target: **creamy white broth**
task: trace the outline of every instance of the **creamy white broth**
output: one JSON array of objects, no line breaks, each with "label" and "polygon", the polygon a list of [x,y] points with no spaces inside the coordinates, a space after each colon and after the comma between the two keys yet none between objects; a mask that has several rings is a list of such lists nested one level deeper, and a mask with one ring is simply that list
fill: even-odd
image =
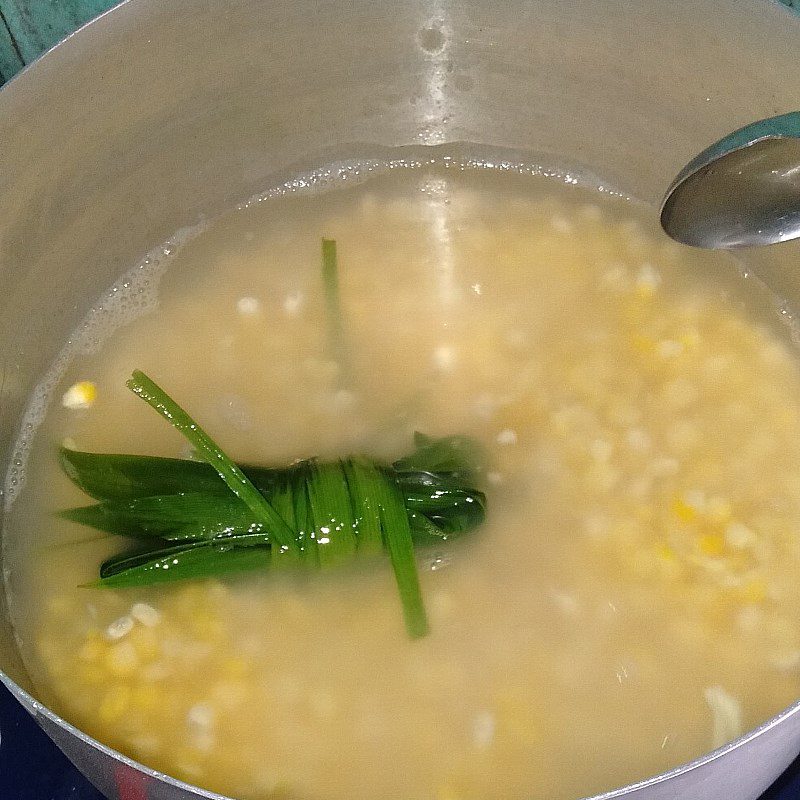
[{"label": "creamy white broth", "polygon": [[[392,172],[355,187],[269,199],[212,222],[179,250],[162,279],[157,309],[114,332],[98,351],[73,358],[34,442],[5,547],[12,569],[8,587],[23,651],[42,697],[67,719],[136,759],[201,786],[243,798],[458,800],[531,797],[577,798],[656,773],[720,745],[794,701],[800,682],[800,602],[797,529],[800,522],[800,368],[769,295],[727,257],[682,249],[658,233],[649,210],[555,180],[477,170],[427,168]],[[152,374],[237,460],[268,464],[362,452],[387,461],[411,450],[413,432],[472,435],[487,447],[487,522],[463,539],[417,553],[432,634],[416,643],[408,640],[388,561],[369,568],[298,577],[270,574],[116,591],[79,588],[123,542],[54,518],[53,511],[89,501],[58,472],[54,445],[66,439],[81,450],[187,456],[185,441],[124,387],[134,367]],[[320,237],[338,242],[341,291],[352,365],[347,381],[331,358],[320,277]],[[62,394],[83,380],[96,386],[95,402],[82,411],[60,405]]]}]

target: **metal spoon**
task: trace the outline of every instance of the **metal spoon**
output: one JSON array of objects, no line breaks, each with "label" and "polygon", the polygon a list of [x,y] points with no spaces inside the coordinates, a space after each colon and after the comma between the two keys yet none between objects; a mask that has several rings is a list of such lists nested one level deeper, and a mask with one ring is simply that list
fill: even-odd
[{"label": "metal spoon", "polygon": [[800,112],[793,112],[752,123],[728,135],[702,152],[681,171],[666,193],[661,212],[661,224],[668,235],[680,242],[701,248],[731,248],[766,245],[800,238]]}]

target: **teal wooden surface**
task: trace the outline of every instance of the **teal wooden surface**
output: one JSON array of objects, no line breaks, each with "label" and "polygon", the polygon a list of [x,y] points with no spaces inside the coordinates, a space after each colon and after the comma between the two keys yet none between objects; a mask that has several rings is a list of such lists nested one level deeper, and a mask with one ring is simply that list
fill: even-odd
[{"label": "teal wooden surface", "polygon": [[4,22],[4,20],[0,19],[0,84],[16,73],[24,64],[23,60],[9,31]]},{"label": "teal wooden surface", "polygon": [[115,4],[118,0],[0,0],[0,76],[6,81],[21,68],[88,20]]}]

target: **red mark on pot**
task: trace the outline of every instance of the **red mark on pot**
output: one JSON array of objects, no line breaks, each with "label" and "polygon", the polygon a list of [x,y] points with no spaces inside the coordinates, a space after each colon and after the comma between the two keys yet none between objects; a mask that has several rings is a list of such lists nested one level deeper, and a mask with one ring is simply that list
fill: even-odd
[{"label": "red mark on pot", "polygon": [[149,780],[148,776],[126,765],[120,765],[115,772],[115,780],[117,788],[117,792],[119,800],[147,800],[148,796],[147,787]]}]

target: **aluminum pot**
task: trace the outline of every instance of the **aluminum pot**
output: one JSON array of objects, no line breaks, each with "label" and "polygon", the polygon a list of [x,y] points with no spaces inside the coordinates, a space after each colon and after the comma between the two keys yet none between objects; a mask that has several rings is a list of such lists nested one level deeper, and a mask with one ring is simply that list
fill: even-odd
[{"label": "aluminum pot", "polygon": [[[294,0],[129,0],[68,38],[0,91],[0,340],[2,347],[0,458],[7,462],[29,394],[94,298],[124,270],[175,231],[252,195],[296,164],[375,146],[426,145],[462,141],[535,152],[557,163],[584,165],[626,191],[654,204],[680,166],[709,142],[751,120],[797,109],[800,96],[800,19],[774,0],[563,0],[407,0],[403,2]],[[754,800],[800,751],[800,703],[730,745],[670,772],[602,796],[645,800]],[[219,797],[143,768],[85,735],[36,701],[0,597],[0,677],[70,759],[110,798],[160,800]],[[799,244],[789,244],[751,255],[752,267],[791,304],[800,300]]]}]

